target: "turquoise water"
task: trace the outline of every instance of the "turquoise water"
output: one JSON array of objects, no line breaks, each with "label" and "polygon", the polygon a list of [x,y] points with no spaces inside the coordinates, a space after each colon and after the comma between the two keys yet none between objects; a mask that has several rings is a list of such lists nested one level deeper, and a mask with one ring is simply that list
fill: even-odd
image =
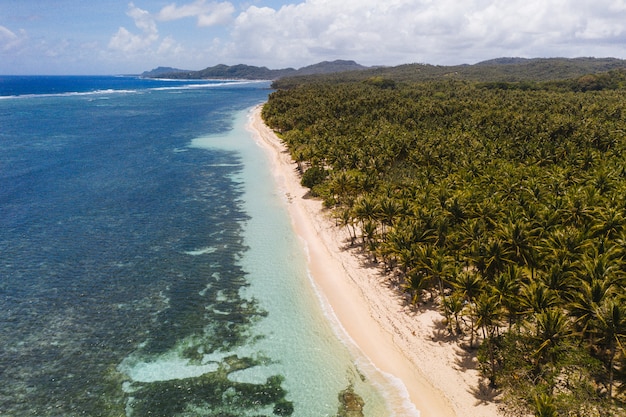
[{"label": "turquoise water", "polygon": [[302,244],[294,234],[286,209],[285,197],[277,191],[264,152],[253,143],[249,132],[245,131],[247,112],[242,112],[236,117],[233,130],[225,138],[202,138],[194,141],[192,146],[211,147],[218,143],[221,148],[233,149],[243,156],[244,168],[240,179],[245,186],[245,207],[251,218],[245,225],[244,235],[250,249],[245,253],[242,262],[243,268],[254,277],[246,293],[257,298],[269,315],[257,325],[257,330],[266,336],[252,346],[281,359],[265,368],[250,369],[236,376],[243,381],[261,381],[273,372],[286,376],[285,385],[295,403],[308,404],[309,409],[298,415],[306,416],[335,415],[338,407],[337,394],[352,384],[357,393],[364,398],[366,415],[377,416],[388,415],[381,393],[368,381],[350,353],[348,340],[340,340],[341,332],[333,318],[322,309],[320,297],[315,291],[308,277],[306,258]]},{"label": "turquoise water", "polygon": [[14,416],[287,416],[336,416],[339,406],[338,394],[350,386],[364,399],[366,417],[393,415],[385,403],[398,403],[395,385],[379,375],[349,342],[312,286],[306,270],[306,256],[291,227],[283,197],[275,189],[266,157],[244,128],[249,109],[267,99],[268,83],[165,82],[119,77],[0,78],[0,147],[0,299],[3,307],[0,311],[0,414]]}]

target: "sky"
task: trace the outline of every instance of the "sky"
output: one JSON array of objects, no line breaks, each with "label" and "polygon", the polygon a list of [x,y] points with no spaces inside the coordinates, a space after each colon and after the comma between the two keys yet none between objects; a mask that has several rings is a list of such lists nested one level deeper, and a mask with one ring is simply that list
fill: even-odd
[{"label": "sky", "polygon": [[444,65],[470,64],[498,57],[605,57],[626,58],[626,0],[256,0],[234,1],[208,0],[56,0],[0,0],[0,74],[103,74],[134,74],[160,66],[197,70],[219,64],[248,64],[276,69],[289,67],[298,68],[320,62],[340,59],[353,60],[363,65],[397,65],[409,63]]}]

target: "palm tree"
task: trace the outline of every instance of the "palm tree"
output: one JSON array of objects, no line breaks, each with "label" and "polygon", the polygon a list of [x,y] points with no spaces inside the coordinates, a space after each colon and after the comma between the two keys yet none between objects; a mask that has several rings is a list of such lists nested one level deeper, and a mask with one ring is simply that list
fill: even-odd
[{"label": "palm tree", "polygon": [[507,253],[511,260],[521,266],[525,266],[529,268],[531,272],[531,280],[534,276],[534,270],[537,258],[535,246],[532,241],[528,223],[519,220],[508,223],[499,230],[498,234],[502,240],[503,250]]},{"label": "palm tree", "polygon": [[336,221],[338,225],[344,227],[348,230],[351,242],[351,245],[354,245],[357,237],[357,234],[355,225],[349,209],[340,208],[336,216]]},{"label": "palm tree", "polygon": [[[443,300],[445,296],[445,288],[450,280],[454,272],[453,264],[443,248],[437,247],[432,244],[423,244],[416,246],[414,263],[413,267],[409,270],[409,274],[422,274],[428,279],[432,286],[437,285],[441,299]],[[448,309],[444,308],[444,313],[449,324],[451,320]]]},{"label": "palm tree", "polygon": [[415,262],[413,270],[420,271],[437,283],[439,288],[440,293],[443,297],[444,291],[444,285],[449,279],[453,270],[451,260],[444,250],[431,244],[417,245]]},{"label": "palm tree", "polygon": [[597,328],[600,334],[600,340],[606,351],[606,365],[608,369],[608,381],[607,394],[610,399],[613,395],[614,375],[614,364],[616,355],[618,350],[624,355],[626,355],[626,351],[622,342],[626,337],[626,307],[624,304],[625,299],[621,298],[620,300],[608,299],[600,306],[596,308],[596,315]]},{"label": "palm tree", "polygon": [[365,250],[370,243],[371,242],[375,241],[377,232],[377,227],[375,223],[371,221],[366,221],[363,225],[361,230],[362,234],[362,239],[363,249]]},{"label": "palm tree", "polygon": [[354,183],[353,178],[344,171],[339,171],[338,173],[334,173],[331,177],[330,182],[331,189],[333,193],[337,200],[341,203],[345,203],[350,195],[354,189]]},{"label": "palm tree", "polygon": [[296,162],[298,171],[301,175],[304,171],[304,164],[307,160],[307,158],[306,154],[307,148],[303,146],[300,146],[292,151],[291,153],[292,159]]},{"label": "palm tree", "polygon": [[383,246],[384,254],[388,257],[392,257],[399,260],[403,272],[415,267],[418,248],[422,246],[427,247],[435,240],[435,231],[422,221],[412,220],[401,222],[391,229],[383,239]]},{"label": "palm tree", "polygon": [[591,210],[581,195],[583,194],[583,187],[572,190],[570,197],[567,200],[568,204],[564,214],[566,224],[581,227],[588,222],[592,215]]},{"label": "palm tree", "polygon": [[538,315],[550,308],[557,306],[559,301],[555,293],[547,287],[542,282],[532,281],[528,284],[524,284],[521,290],[520,297],[521,305],[530,322],[535,321],[536,327],[535,335],[539,335],[540,331],[540,324],[538,321]]},{"label": "palm tree", "polygon": [[356,218],[361,222],[361,227],[367,221],[375,221],[379,207],[373,198],[367,195],[362,197],[358,198],[354,205],[353,210]]},{"label": "palm tree", "polygon": [[452,278],[453,280],[452,284],[456,290],[460,293],[464,300],[469,311],[470,321],[470,348],[473,348],[475,328],[474,302],[484,287],[483,281],[481,277],[473,272],[468,270],[461,272]]},{"label": "palm tree", "polygon": [[455,248],[457,248],[458,257],[459,259],[462,255],[468,263],[475,258],[486,240],[486,228],[484,222],[478,219],[470,219],[462,223],[463,224],[457,230],[453,239],[455,243]]},{"label": "palm tree", "polygon": [[422,291],[429,287],[429,277],[425,274],[420,271],[413,270],[405,275],[403,288],[409,292],[411,296],[411,304],[416,305],[420,300],[421,295]]},{"label": "palm tree", "polygon": [[593,333],[591,329],[593,322],[597,319],[598,307],[615,294],[614,285],[607,280],[597,279],[592,279],[592,281],[578,280],[577,290],[572,294],[568,309],[571,316],[575,318],[575,325],[582,338],[588,340],[590,345],[594,345],[593,337]]},{"label": "palm tree", "polygon": [[378,259],[377,255],[379,251],[380,245],[379,241],[375,239],[372,239],[367,242],[367,244],[366,248],[369,254],[372,258],[372,262],[376,264],[378,263]]},{"label": "palm tree", "polygon": [[571,294],[571,291],[575,284],[575,280],[573,278],[572,268],[566,260],[561,262],[557,262],[551,263],[546,271],[542,271],[538,273],[538,279],[542,281],[548,288],[554,291],[559,298],[563,298]]},{"label": "palm tree", "polygon": [[454,197],[450,203],[446,204],[447,217],[452,226],[462,223],[467,216],[466,209],[466,205],[459,201],[459,197]]},{"label": "palm tree", "polygon": [[590,229],[590,233],[594,236],[604,239],[613,239],[619,236],[619,235],[624,229],[626,222],[623,211],[615,207],[602,207],[597,214]]},{"label": "palm tree", "polygon": [[[442,307],[444,314],[447,318],[448,329],[451,334],[455,334],[459,335],[462,331],[459,318],[459,315],[462,311],[464,307],[464,302],[462,294],[458,291],[454,290],[451,294],[443,296],[442,301]],[[453,328],[453,323],[451,319],[454,315],[454,331]]]},{"label": "palm tree", "polygon": [[506,265],[510,263],[509,259],[510,255],[509,249],[504,245],[500,239],[492,239],[486,246],[483,251],[484,273],[485,277],[492,280],[497,274],[505,269]]},{"label": "palm tree", "polygon": [[520,303],[520,290],[525,277],[521,269],[515,265],[509,265],[508,269],[496,276],[491,289],[498,298],[498,302],[506,311],[508,319],[508,326],[510,330],[516,321],[521,308]]},{"label": "palm tree", "polygon": [[386,227],[391,227],[394,223],[396,216],[400,213],[400,208],[396,201],[390,198],[383,198],[380,202],[378,206],[380,211],[379,212],[380,217],[383,228],[382,235],[386,234]]},{"label": "palm tree", "polygon": [[556,263],[571,262],[578,260],[591,244],[591,242],[588,238],[586,233],[573,226],[567,226],[556,229],[543,239],[541,245],[543,258],[546,264]]},{"label": "palm tree", "polygon": [[483,339],[487,345],[489,354],[490,370],[491,370],[489,378],[491,387],[496,387],[496,366],[494,340],[500,321],[502,309],[497,295],[488,294],[487,292],[482,292],[476,300],[474,312],[476,319],[476,326],[482,329]]},{"label": "palm tree", "polygon": [[502,202],[496,198],[492,196],[491,198],[483,200],[475,204],[471,217],[481,221],[480,222],[484,225],[486,230],[493,230],[498,221],[500,214]]},{"label": "palm tree", "polygon": [[536,337],[538,346],[534,353],[537,358],[537,365],[544,363],[556,364],[559,353],[559,346],[571,333],[568,319],[562,309],[553,307],[554,308],[548,308],[536,315],[537,334]]},{"label": "palm tree", "polygon": [[609,282],[616,282],[624,274],[621,270],[621,266],[619,257],[620,253],[619,248],[615,245],[607,247],[602,244],[597,244],[593,248],[592,253],[584,255],[575,266],[576,270],[575,272],[577,277],[590,283],[593,279],[606,280]]}]

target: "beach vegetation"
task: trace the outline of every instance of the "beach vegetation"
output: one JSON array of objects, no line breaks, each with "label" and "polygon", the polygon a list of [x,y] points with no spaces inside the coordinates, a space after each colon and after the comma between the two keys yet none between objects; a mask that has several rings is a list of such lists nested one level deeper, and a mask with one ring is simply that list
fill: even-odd
[{"label": "beach vegetation", "polygon": [[327,175],[326,171],[321,167],[315,166],[305,170],[302,176],[301,184],[306,187],[312,189],[323,182]]},{"label": "beach vegetation", "polygon": [[278,132],[292,153],[299,152],[299,164],[309,167],[312,187],[338,219],[336,224],[349,230],[351,245],[358,245],[383,271],[398,280],[409,304],[438,303],[452,339],[477,355],[484,377],[510,402],[535,415],[624,415],[626,380],[626,70],[614,70],[566,79],[508,81],[451,77],[411,80],[407,73],[394,80],[393,88],[380,88],[388,72],[375,79],[316,78],[314,82],[288,82],[289,88],[274,91],[261,112],[267,124]]}]

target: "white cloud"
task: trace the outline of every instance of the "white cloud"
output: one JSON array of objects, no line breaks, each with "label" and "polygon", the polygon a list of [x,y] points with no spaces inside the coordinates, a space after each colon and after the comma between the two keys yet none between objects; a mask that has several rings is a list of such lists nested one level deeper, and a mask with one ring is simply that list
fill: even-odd
[{"label": "white cloud", "polygon": [[19,47],[26,41],[27,37],[25,30],[20,30],[18,35],[4,26],[0,25],[0,51],[5,52],[17,49]]},{"label": "white cloud", "polygon": [[124,27],[120,27],[115,35],[109,40],[109,49],[117,50],[126,53],[133,53],[143,51],[150,47],[153,43],[157,41],[159,37],[157,26],[153,18],[150,13],[137,7],[131,1],[127,15],[133,19],[136,27],[141,30],[141,34],[136,34],[132,33]]},{"label": "white cloud", "polygon": [[66,39],[59,42],[51,47],[48,47],[45,52],[45,55],[51,58],[55,58],[65,56],[68,50],[71,49],[71,43]]},{"label": "white cloud", "polygon": [[197,18],[197,22],[198,26],[211,26],[221,24],[226,24],[232,20],[232,16],[235,11],[234,6],[229,2],[213,2],[207,3],[206,0],[197,0],[192,3],[180,6],[175,3],[166,6],[158,13],[157,18],[163,21],[168,21],[191,17]]},{"label": "white cloud", "polygon": [[173,39],[173,38],[169,36],[165,37],[159,46],[157,52],[158,55],[168,56],[172,57],[173,56],[180,56],[184,51],[184,47]]},{"label": "white cloud", "polygon": [[228,23],[232,21],[232,16],[235,11],[235,9],[231,3],[227,2],[223,3],[216,3],[211,13],[207,14],[202,14],[198,16],[198,26],[211,26],[220,24],[224,24]]},{"label": "white cloud", "polygon": [[129,9],[127,15],[133,19],[137,27],[142,30],[145,34],[150,35],[155,35],[158,33],[155,21],[154,20],[148,11],[141,9],[137,7],[131,2],[129,5]]},{"label": "white cloud", "polygon": [[611,50],[614,56],[625,56],[624,44],[626,33],[626,0],[429,0],[306,0],[301,3],[286,5],[279,9],[251,6],[236,17],[232,32],[232,38],[224,52],[242,60],[296,66],[332,58],[354,59],[365,64],[390,64],[412,62],[451,64],[476,61],[501,56],[594,56]]}]

